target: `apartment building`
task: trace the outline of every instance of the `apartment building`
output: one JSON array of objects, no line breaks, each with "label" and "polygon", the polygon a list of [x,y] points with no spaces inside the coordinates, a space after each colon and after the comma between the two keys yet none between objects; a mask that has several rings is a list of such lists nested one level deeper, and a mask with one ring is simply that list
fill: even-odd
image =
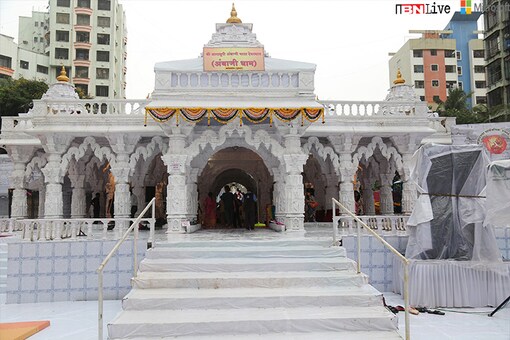
[{"label": "apartment building", "polygon": [[126,57],[127,33],[125,23],[125,16],[122,6],[115,0],[49,0],[48,12],[33,12],[31,17],[20,17],[19,24],[18,45],[15,54],[11,42],[7,36],[0,37],[2,43],[0,47],[0,76],[22,77],[50,82],[57,77],[63,65],[74,86],[92,97],[125,98],[126,80]]},{"label": "apartment building", "polygon": [[411,34],[421,34],[420,38],[410,39],[395,53],[390,53],[389,70],[390,80],[399,68],[404,78],[409,84],[414,85],[416,94],[431,107],[435,110],[437,100],[446,101],[448,89],[456,87],[463,89],[467,93],[472,93],[468,103],[470,107],[486,103],[486,90],[483,41],[478,38],[477,21],[482,13],[473,13],[469,15],[464,15],[456,12],[444,30],[410,30]]},{"label": "apartment building", "polygon": [[495,107],[501,105],[510,105],[510,0],[494,0],[490,1],[484,1],[484,13],[485,33],[484,37],[485,49],[485,55],[487,78],[487,95],[489,108]]}]

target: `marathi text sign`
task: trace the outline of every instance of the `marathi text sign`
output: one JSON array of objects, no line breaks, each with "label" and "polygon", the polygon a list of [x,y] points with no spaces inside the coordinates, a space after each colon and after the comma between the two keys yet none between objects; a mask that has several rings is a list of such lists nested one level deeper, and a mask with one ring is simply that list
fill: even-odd
[{"label": "marathi text sign", "polygon": [[238,70],[249,71],[264,71],[264,48],[218,48],[204,47],[203,55],[204,65],[204,71],[234,71]]}]

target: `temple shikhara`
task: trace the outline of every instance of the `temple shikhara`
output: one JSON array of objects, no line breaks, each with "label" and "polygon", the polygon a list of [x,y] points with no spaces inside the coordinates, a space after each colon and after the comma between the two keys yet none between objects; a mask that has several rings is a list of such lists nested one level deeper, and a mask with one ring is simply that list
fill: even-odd
[{"label": "temple shikhara", "polygon": [[[475,307],[498,306],[510,293],[510,274],[501,254],[508,257],[510,172],[508,125],[487,124],[456,126],[454,117],[440,117],[423,103],[398,70],[385,99],[370,101],[319,100],[315,88],[315,63],[272,58],[253,30],[253,24],[241,21],[233,5],[229,19],[219,24],[197,58],[155,63],[155,86],[148,99],[80,99],[64,68],[41,99],[34,100],[30,112],[2,118],[0,141],[0,189],[0,208],[5,207],[8,216],[0,219],[0,232],[8,233],[6,303],[99,300],[98,339],[103,339],[103,325],[108,322],[108,339],[220,339],[399,339],[398,319],[378,291],[403,293],[402,321],[405,313],[405,337],[409,339],[409,312],[420,312],[412,307]],[[122,300],[122,311],[114,320],[103,320],[103,299]]]}]

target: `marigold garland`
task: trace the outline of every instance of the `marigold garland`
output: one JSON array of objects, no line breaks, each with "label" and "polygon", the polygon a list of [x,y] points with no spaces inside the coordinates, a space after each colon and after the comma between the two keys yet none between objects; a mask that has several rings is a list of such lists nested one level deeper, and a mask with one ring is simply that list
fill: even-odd
[{"label": "marigold garland", "polygon": [[243,123],[241,119],[245,118],[252,123],[263,123],[268,117],[270,126],[273,124],[273,114],[280,120],[285,122],[289,122],[295,119],[296,117],[301,116],[301,125],[303,125],[305,119],[310,122],[314,122],[322,117],[322,123],[324,123],[324,108],[170,108],[166,107],[160,108],[147,108],[146,110],[146,116],[149,115],[155,120],[159,122],[165,122],[175,116],[177,126],[179,123],[179,117],[189,122],[199,123],[207,115],[207,124],[210,125],[211,117],[220,123],[224,124],[228,123],[237,117],[239,117],[241,127]]}]

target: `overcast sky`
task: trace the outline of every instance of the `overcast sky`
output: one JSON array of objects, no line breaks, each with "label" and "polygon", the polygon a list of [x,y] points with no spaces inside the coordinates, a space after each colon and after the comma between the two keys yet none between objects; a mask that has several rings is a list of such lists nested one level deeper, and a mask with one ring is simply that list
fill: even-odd
[{"label": "overcast sky", "polygon": [[[389,52],[396,52],[410,38],[419,36],[415,34],[409,34],[409,30],[439,30],[444,28],[455,11],[460,10],[460,0],[413,1],[412,3],[433,3],[451,6],[451,14],[433,14],[427,15],[395,14],[395,4],[410,3],[402,0],[329,0],[323,1],[301,0],[261,0],[257,1],[237,0],[235,4],[238,16],[245,23],[254,23],[253,30],[271,57],[313,63],[317,65],[315,80],[315,93],[322,99],[351,100],[383,100],[390,85],[388,66]],[[154,88],[154,66],[155,62],[196,58],[215,30],[215,23],[226,21],[230,16],[232,1],[162,0],[120,0],[126,13],[128,34],[127,85],[127,99],[145,98]],[[32,10],[45,10],[49,1],[9,0],[0,0],[0,33],[17,38],[18,16],[30,16]]]}]

